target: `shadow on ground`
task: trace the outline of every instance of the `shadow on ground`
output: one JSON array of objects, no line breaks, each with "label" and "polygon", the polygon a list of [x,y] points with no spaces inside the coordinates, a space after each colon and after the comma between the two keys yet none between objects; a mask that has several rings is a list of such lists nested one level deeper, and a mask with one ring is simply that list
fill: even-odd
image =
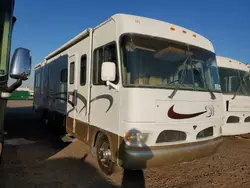
[{"label": "shadow on ground", "polygon": [[27,187],[32,188],[34,187],[49,188],[66,187],[64,188],[77,187],[96,187],[109,188],[116,187],[103,176],[101,174],[96,168],[92,167],[89,163],[85,162],[85,158],[80,159],[70,158],[61,158],[57,159],[47,160],[28,167],[23,165],[15,166],[15,168],[5,168],[0,170],[0,187],[5,188],[20,187],[18,188]]},{"label": "shadow on ground", "polygon": [[53,143],[54,147],[60,149],[68,145],[66,144],[61,141],[59,133],[52,127],[45,125],[43,120],[41,119],[40,118],[39,114],[34,112],[32,107],[23,107],[11,108],[7,107],[7,112],[5,116],[5,129],[8,133],[6,137],[5,135],[5,140],[8,139],[23,138],[30,141],[40,141],[44,140],[47,141],[51,141],[51,143]]},{"label": "shadow on ground", "polygon": [[[74,156],[74,150],[72,150],[72,157],[70,157],[71,151],[66,147],[70,144],[66,144],[61,141],[60,136],[54,129],[45,125],[38,115],[32,111],[32,107],[20,107],[16,108],[8,108],[5,119],[5,129],[9,132],[5,138],[6,144],[3,146],[5,147],[2,166],[0,168],[0,188],[29,187],[44,187],[48,188],[65,187],[116,187],[111,183],[100,173],[101,172],[89,163],[85,161],[86,155],[80,154],[84,157]],[[18,145],[12,144],[7,144],[12,140],[19,140],[22,139],[28,141],[28,144],[22,144]]]},{"label": "shadow on ground", "polygon": [[[59,135],[56,130],[44,124],[37,113],[34,112],[31,106],[24,107],[8,108],[5,119],[5,129],[9,132],[5,138],[7,144],[7,140],[13,140],[24,139],[30,142],[30,144],[13,145],[9,144],[5,145],[5,149],[3,159],[3,163],[0,169],[0,188],[29,187],[44,187],[48,188],[65,187],[117,187],[107,178],[100,172],[99,168],[94,165],[87,160],[85,160],[87,156],[87,150],[79,143],[66,144],[62,142]],[[122,188],[145,188],[145,183],[143,171],[124,171],[124,173],[120,175],[121,182],[120,183]]]},{"label": "shadow on ground", "polygon": [[125,170],[123,173],[123,175],[121,185],[122,188],[144,188],[146,187],[145,183],[145,179],[143,170],[134,170],[136,171]]}]

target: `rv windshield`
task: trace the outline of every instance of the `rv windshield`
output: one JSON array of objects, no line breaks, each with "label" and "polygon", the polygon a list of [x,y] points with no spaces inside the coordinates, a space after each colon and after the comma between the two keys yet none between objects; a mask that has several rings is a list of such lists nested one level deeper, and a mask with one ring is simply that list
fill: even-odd
[{"label": "rv windshield", "polygon": [[249,92],[250,86],[250,74],[249,72],[235,69],[220,67],[219,66],[219,71],[221,83],[221,88],[223,93],[226,94],[232,94],[241,95],[250,96],[250,90]]},{"label": "rv windshield", "polygon": [[7,10],[7,5],[6,7],[5,3],[1,2],[0,7],[0,77],[6,75],[6,73],[8,66],[9,47],[9,41],[10,37],[9,37],[11,26],[10,28],[11,21],[11,17],[10,10]]},{"label": "rv windshield", "polygon": [[188,89],[202,91],[206,91],[208,90],[220,92],[220,83],[218,73],[218,69],[214,53],[205,50],[200,48],[159,38],[155,38],[138,35],[126,35],[121,38],[121,47],[123,82],[124,86],[145,87],[170,88],[173,89],[178,85],[178,89]]}]

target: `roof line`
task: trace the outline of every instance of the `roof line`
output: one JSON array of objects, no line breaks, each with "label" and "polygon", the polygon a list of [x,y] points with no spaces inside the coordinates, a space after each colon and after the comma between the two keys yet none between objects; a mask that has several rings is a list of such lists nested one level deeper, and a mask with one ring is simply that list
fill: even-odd
[{"label": "roof line", "polygon": [[89,32],[92,29],[90,28],[87,29],[83,31],[79,34],[60,47],[51,53],[47,56],[46,55],[45,60],[47,60],[57,55],[66,49],[72,46],[87,36],[88,36]]}]

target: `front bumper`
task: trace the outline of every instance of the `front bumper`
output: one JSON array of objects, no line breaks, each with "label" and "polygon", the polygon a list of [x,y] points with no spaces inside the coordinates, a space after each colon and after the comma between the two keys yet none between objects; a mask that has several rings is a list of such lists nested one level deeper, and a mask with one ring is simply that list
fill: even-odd
[{"label": "front bumper", "polygon": [[179,163],[189,161],[207,156],[208,156],[214,153],[223,141],[223,137],[219,137],[213,139],[199,142],[184,144],[168,146],[164,146],[142,147],[130,147],[126,146],[124,149],[124,155],[122,156],[122,160],[120,160],[120,165],[125,169],[140,169],[152,167],[162,166],[170,164]]},{"label": "front bumper", "polygon": [[250,124],[249,122],[247,123],[225,123],[222,127],[222,135],[225,136],[239,135],[246,134],[250,133]]}]

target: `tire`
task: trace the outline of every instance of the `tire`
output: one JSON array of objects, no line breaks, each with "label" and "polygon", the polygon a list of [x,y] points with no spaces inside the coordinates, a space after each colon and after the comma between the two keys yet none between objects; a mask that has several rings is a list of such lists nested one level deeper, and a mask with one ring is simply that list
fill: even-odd
[{"label": "tire", "polygon": [[108,175],[108,176],[113,174],[114,172],[114,167],[113,158],[110,146],[110,143],[107,137],[107,136],[102,133],[99,133],[97,139],[96,148],[96,152],[98,163],[100,168],[104,173],[104,174]]}]

